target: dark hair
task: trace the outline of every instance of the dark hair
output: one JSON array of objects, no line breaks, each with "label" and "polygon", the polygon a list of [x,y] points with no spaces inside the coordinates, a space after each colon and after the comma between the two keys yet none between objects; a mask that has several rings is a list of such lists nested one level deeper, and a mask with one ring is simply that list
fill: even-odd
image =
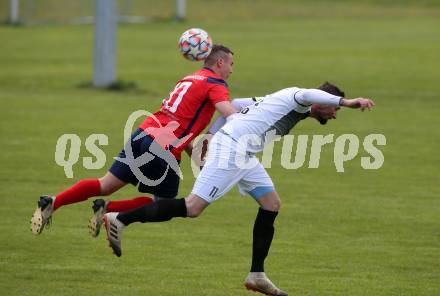
[{"label": "dark hair", "polygon": [[209,55],[205,60],[204,64],[207,65],[213,65],[219,58],[223,58],[224,60],[228,55],[229,54],[234,54],[228,47],[218,44],[214,44],[211,51]]},{"label": "dark hair", "polygon": [[[345,93],[336,86],[326,81],[320,86],[317,88],[328,93],[332,94],[336,96],[344,97],[345,95]],[[320,116],[318,112],[318,117],[315,118],[320,122],[321,125],[325,125],[326,124],[328,120],[321,117]]]},{"label": "dark hair", "polygon": [[345,93],[336,86],[326,81],[320,86],[317,88],[328,93],[332,94],[336,96],[345,97]]}]

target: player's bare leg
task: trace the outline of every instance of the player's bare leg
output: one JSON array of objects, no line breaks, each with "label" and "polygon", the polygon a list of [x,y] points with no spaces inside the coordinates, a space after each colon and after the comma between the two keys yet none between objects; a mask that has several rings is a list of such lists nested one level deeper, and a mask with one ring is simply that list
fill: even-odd
[{"label": "player's bare leg", "polygon": [[251,271],[245,281],[245,286],[248,290],[252,290],[258,292],[268,295],[277,296],[287,296],[288,294],[277,287],[272,282],[266,275],[264,271],[264,261],[268,254],[274,233],[274,229],[273,225],[281,205],[281,202],[276,191],[272,191],[265,194],[258,199],[260,206],[255,222],[253,232],[253,241],[252,264]]},{"label": "player's bare leg", "polygon": [[110,172],[107,172],[104,176],[99,179],[100,185],[100,192],[102,196],[106,196],[111,194],[115,192],[127,184],[123,181],[121,180]]},{"label": "player's bare leg", "polygon": [[35,234],[40,234],[46,225],[50,224],[53,213],[61,206],[67,205],[84,201],[91,197],[96,196],[106,195],[110,194],[124,186],[126,183],[120,180],[109,172],[105,176],[99,179],[83,179],[55,196],[42,196],[38,202],[38,205],[31,219],[31,231]]}]

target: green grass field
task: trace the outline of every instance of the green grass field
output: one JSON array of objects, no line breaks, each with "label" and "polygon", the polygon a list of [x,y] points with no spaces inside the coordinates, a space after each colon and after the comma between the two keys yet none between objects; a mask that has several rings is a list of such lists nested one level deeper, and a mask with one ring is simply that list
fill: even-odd
[{"label": "green grass field", "polygon": [[[278,0],[267,6],[257,0],[254,10],[247,8],[251,1],[243,1],[233,9],[233,1],[204,1],[199,15],[190,9],[190,19],[184,23],[162,21],[139,25],[121,25],[118,32],[118,76],[121,81],[136,83],[137,89],[124,92],[114,92],[78,87],[92,79],[93,26],[48,25],[11,27],[0,25],[0,138],[1,142],[0,197],[0,295],[252,295],[242,287],[250,265],[252,225],[258,207],[250,197],[240,197],[235,189],[208,209],[198,220],[178,219],[162,224],[133,224],[124,234],[122,258],[114,258],[103,235],[93,240],[87,232],[91,201],[60,209],[55,215],[52,228],[36,238],[29,232],[29,221],[40,193],[55,194],[82,178],[102,176],[123,144],[123,128],[129,113],[139,109],[155,111],[179,78],[201,65],[186,61],[177,54],[176,43],[179,34],[189,27],[204,27],[215,40],[231,47],[235,53],[235,71],[229,82],[232,97],[260,96],[288,86],[314,87],[326,80],[339,84],[349,97],[363,96],[375,99],[376,109],[368,114],[344,109],[336,120],[323,127],[311,120],[298,125],[292,134],[357,134],[361,140],[368,134],[381,133],[387,137],[387,145],[380,148],[386,160],[380,170],[363,170],[359,158],[368,155],[361,149],[359,155],[345,165],[346,173],[337,173],[333,161],[333,144],[324,146],[319,169],[286,170],[280,166],[281,145],[276,144],[272,168],[268,169],[283,200],[283,207],[277,221],[275,238],[266,265],[266,271],[276,284],[293,295],[438,295],[440,288],[440,191],[439,187],[440,89],[440,5],[435,1],[406,1],[400,6],[388,1],[372,1],[365,5],[352,1],[339,1],[330,7],[324,0],[313,4],[302,1],[291,2]],[[83,142],[91,133],[103,133],[109,136],[109,145],[102,148],[108,157],[105,167],[99,170],[85,170],[81,160],[73,167],[74,179],[67,179],[53,158],[58,137],[66,133],[77,133]],[[186,157],[183,163],[184,178],[178,195],[184,196],[190,192],[194,180]],[[140,196],[131,185],[112,195],[116,199]],[[90,156],[82,145],[81,157]]]}]

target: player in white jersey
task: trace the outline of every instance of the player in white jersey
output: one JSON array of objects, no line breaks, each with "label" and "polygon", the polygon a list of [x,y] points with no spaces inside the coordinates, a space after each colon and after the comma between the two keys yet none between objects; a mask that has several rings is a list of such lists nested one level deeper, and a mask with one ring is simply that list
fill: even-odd
[{"label": "player in white jersey", "polygon": [[[253,232],[253,241],[252,264],[250,272],[245,281],[245,286],[249,289],[269,295],[283,296],[288,294],[275,286],[267,277],[264,272],[264,262],[269,250],[274,233],[274,222],[281,205],[280,199],[268,174],[255,156],[255,153],[262,150],[265,144],[276,137],[286,135],[299,121],[309,117],[316,118],[321,124],[325,124],[329,119],[335,119],[337,110],[341,107],[371,109],[374,105],[372,100],[361,98],[348,100],[344,98],[344,93],[334,86],[327,83],[315,89],[287,88],[269,95],[257,102],[250,100],[241,100],[243,106],[250,102],[254,104],[242,108],[240,112],[231,116],[223,127],[215,134],[210,144],[206,163],[196,181],[191,194],[184,199],[162,200],[128,212],[120,213],[109,213],[104,216],[104,220],[110,245],[117,256],[121,256],[121,241],[123,228],[134,222],[158,222],[167,221],[175,217],[198,217],[208,205],[228,192],[234,185],[238,185],[240,192],[249,194],[259,203],[260,207],[255,222]],[[214,124],[217,128],[212,128],[211,133],[219,128],[220,124]]]}]

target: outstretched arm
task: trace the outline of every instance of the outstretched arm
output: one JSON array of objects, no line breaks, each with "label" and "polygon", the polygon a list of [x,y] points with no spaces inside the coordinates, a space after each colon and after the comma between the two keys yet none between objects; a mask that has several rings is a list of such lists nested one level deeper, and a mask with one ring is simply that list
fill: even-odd
[{"label": "outstretched arm", "polygon": [[374,105],[374,103],[371,99],[362,98],[348,99],[333,95],[321,90],[317,89],[302,89],[294,94],[294,99],[299,103],[304,106],[315,104],[321,105],[325,105],[340,106],[351,108],[360,108],[363,112],[366,108],[370,110]]},{"label": "outstretched arm", "polygon": [[222,116],[226,118],[232,114],[236,113],[236,111],[234,107],[232,105],[230,101],[223,101],[215,104],[215,108],[221,115]]},{"label": "outstretched arm", "polygon": [[294,94],[294,100],[303,107],[310,106],[313,104],[338,106],[340,103],[341,97],[333,95],[324,91],[317,89],[301,89]]},{"label": "outstretched arm", "polygon": [[375,105],[373,101],[370,99],[362,98],[348,99],[342,98],[340,101],[340,106],[357,109],[359,108],[363,111],[366,109],[371,110],[371,108]]}]

